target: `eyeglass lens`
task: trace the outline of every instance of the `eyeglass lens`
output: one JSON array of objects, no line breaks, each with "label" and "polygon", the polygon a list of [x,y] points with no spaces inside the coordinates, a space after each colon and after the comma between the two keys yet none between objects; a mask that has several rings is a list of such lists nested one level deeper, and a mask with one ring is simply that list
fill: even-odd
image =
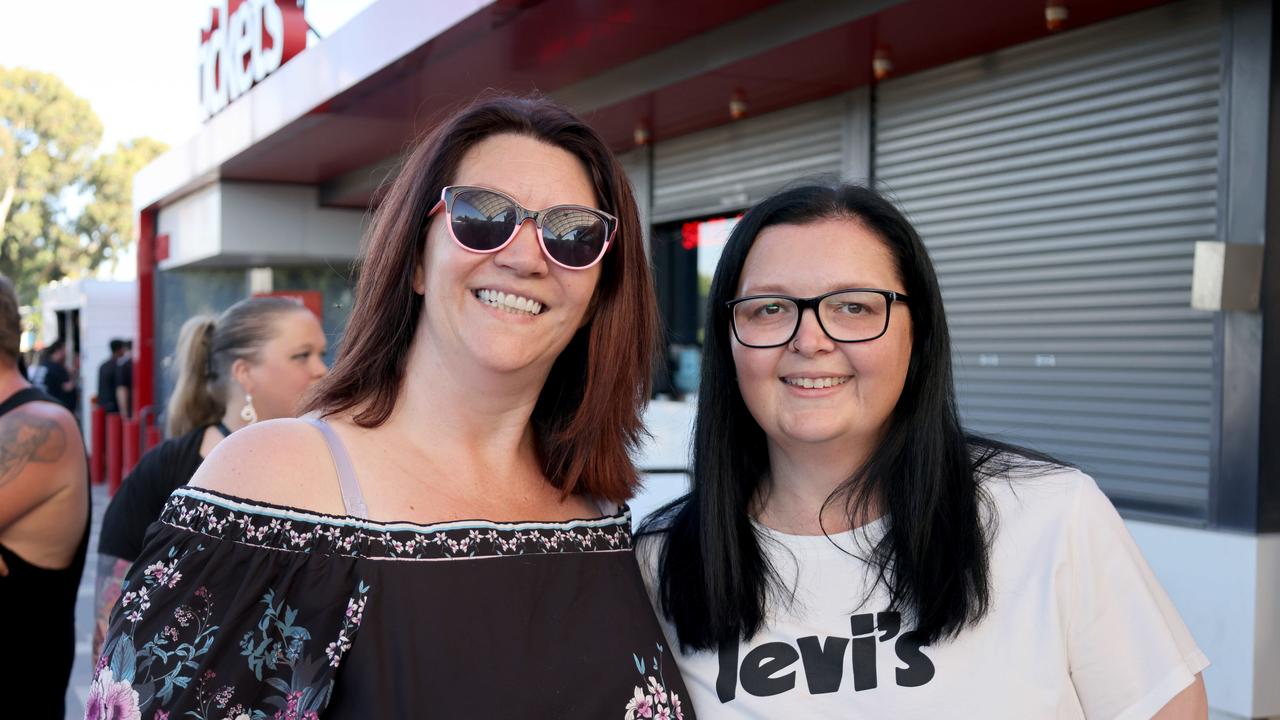
[{"label": "eyeglass lens", "polygon": [[[518,208],[513,202],[499,194],[481,189],[463,189],[454,194],[451,212],[452,230],[458,241],[467,247],[481,252],[494,250],[507,241],[514,233],[516,220],[520,215]],[[608,238],[608,228],[603,218],[586,210],[570,207],[554,207],[542,216],[542,237],[548,253],[555,261],[570,267],[586,267],[599,258]]]},{"label": "eyeglass lens", "polygon": [[[851,291],[827,296],[818,303],[819,322],[831,339],[842,342],[855,342],[877,338],[887,329],[889,300],[879,293],[864,291]],[[740,342],[754,346],[772,346],[784,344],[791,338],[799,325],[801,312],[795,302],[785,297],[760,297],[742,301],[733,306],[733,326]]]}]

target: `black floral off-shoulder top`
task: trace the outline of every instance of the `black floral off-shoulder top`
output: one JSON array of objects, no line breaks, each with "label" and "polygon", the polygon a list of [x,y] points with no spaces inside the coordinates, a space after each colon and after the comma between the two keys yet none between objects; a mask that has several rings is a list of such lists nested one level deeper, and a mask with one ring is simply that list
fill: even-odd
[{"label": "black floral off-shoulder top", "polygon": [[144,552],[130,572],[89,691],[87,717],[218,720],[415,717],[528,718],[693,718],[688,696],[645,593],[632,548],[629,511],[574,521],[501,523],[478,520],[429,525],[374,522],[252,502],[186,486],[175,491],[148,536]]}]

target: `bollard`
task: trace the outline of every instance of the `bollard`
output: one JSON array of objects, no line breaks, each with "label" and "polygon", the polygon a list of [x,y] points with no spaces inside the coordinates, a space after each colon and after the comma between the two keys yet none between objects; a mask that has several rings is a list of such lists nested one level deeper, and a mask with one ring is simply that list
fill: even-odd
[{"label": "bollard", "polygon": [[105,470],[106,412],[94,399],[91,413],[90,466],[90,472],[91,482],[95,485],[102,484],[105,480]]},{"label": "bollard", "polygon": [[121,417],[117,412],[107,415],[106,430],[106,450],[105,457],[106,465],[105,472],[108,484],[109,494],[114,495],[122,482],[121,465],[121,456],[123,441],[123,427]]},{"label": "bollard", "polygon": [[138,412],[138,421],[140,425],[140,444],[139,459],[149,450],[159,444],[163,439],[156,418],[155,406],[147,405]]},{"label": "bollard", "polygon": [[157,425],[152,424],[147,427],[145,435],[145,440],[144,453],[148,450],[157,446],[163,441],[162,429]]},{"label": "bollard", "polygon": [[121,457],[122,461],[122,478],[127,476],[135,467],[139,458],[140,426],[138,419],[134,418],[124,422],[124,426]]}]

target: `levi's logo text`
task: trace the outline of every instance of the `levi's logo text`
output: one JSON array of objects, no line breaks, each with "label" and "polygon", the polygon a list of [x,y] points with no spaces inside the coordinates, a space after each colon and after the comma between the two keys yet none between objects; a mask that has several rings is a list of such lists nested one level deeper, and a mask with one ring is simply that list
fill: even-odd
[{"label": "levi's logo text", "polygon": [[[733,701],[740,691],[759,697],[771,696],[798,690],[798,674],[803,671],[803,681],[810,695],[844,692],[868,692],[888,682],[900,687],[919,687],[931,681],[935,673],[934,664],[926,654],[923,643],[914,631],[901,632],[901,615],[897,612],[881,612],[850,615],[850,636],[810,636],[798,638],[794,643],[774,641],[751,647],[744,657],[739,657],[742,645],[737,642],[723,643],[719,649],[719,666],[716,685],[717,694],[722,704]],[[890,652],[896,663],[892,678],[878,676],[876,655]]]}]

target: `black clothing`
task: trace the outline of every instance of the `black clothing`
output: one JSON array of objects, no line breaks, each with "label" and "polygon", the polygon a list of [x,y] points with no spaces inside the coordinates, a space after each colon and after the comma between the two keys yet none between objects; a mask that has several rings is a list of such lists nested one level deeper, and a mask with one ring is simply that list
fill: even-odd
[{"label": "black clothing", "polygon": [[63,388],[71,380],[71,376],[65,365],[51,360],[44,360],[36,369],[32,382],[38,390],[42,390],[46,394],[55,402],[75,413],[76,407],[76,391],[74,387],[69,390]]},{"label": "black clothing", "polygon": [[267,504],[188,486],[175,490],[127,577],[127,591],[112,614],[97,684],[136,694],[143,719],[163,711],[173,719],[208,706],[209,696],[252,717],[324,718],[328,720],[405,717],[478,718],[600,718],[649,717],[694,718],[687,691],[648,599],[632,547],[629,512],[624,508],[604,517],[560,522],[499,522],[471,520],[426,524],[371,521]]},{"label": "black clothing", "polygon": [[206,426],[201,426],[182,436],[167,440],[144,454],[134,469],[124,480],[105,513],[97,552],[131,561],[135,561],[142,550],[147,528],[160,517],[161,511],[173,490],[188,483],[204,459],[199,454]]},{"label": "black clothing", "polygon": [[97,389],[98,405],[108,413],[118,413],[118,404],[116,398],[116,375],[118,360],[112,356],[101,364],[98,371],[98,382]]},{"label": "black clothing", "polygon": [[126,419],[131,419],[133,412],[133,377],[132,358],[128,356],[116,365],[116,370],[115,383],[117,388],[121,387],[126,389],[126,407],[121,408],[117,407],[117,411],[124,415]]},{"label": "black clothing", "polygon": [[[0,684],[23,710],[22,717],[62,720],[65,713],[65,698],[75,653],[75,602],[85,562],[89,538],[90,511],[85,518],[81,539],[69,566],[59,569],[44,568],[28,562],[0,543],[0,556],[7,566],[9,574],[0,578],[0,616],[6,619],[4,648],[0,655]],[[32,387],[16,392],[0,405],[0,416],[19,406],[34,401],[57,402]]]}]

